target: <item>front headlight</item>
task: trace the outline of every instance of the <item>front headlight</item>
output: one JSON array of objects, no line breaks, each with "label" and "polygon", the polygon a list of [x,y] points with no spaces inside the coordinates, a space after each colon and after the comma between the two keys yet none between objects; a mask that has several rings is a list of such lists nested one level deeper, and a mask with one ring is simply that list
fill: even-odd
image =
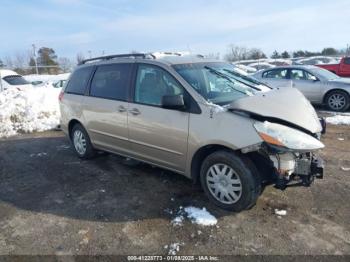
[{"label": "front headlight", "polygon": [[257,122],[253,125],[260,136],[266,143],[277,146],[286,148],[297,151],[315,150],[323,148],[324,144],[317,139],[311,136],[300,131],[286,126],[265,121],[266,122]]}]

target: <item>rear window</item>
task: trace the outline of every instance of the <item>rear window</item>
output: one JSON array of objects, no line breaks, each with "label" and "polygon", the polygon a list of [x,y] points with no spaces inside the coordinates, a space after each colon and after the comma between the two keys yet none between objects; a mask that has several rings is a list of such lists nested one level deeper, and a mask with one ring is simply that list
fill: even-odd
[{"label": "rear window", "polygon": [[3,78],[8,84],[13,85],[24,85],[29,84],[29,82],[25,80],[22,76],[18,75],[9,75],[11,76],[7,76]]},{"label": "rear window", "polygon": [[93,67],[83,67],[85,68],[78,69],[73,73],[69,81],[65,90],[66,93],[82,95],[85,93],[85,90],[91,74]]},{"label": "rear window", "polygon": [[350,57],[346,57],[348,58],[344,58],[344,63],[350,65]]},{"label": "rear window", "polygon": [[96,71],[93,78],[92,83],[91,81],[90,96],[91,96],[109,99],[122,100],[127,100],[128,88],[130,76],[131,66],[130,64],[114,64],[108,65],[99,66]]}]

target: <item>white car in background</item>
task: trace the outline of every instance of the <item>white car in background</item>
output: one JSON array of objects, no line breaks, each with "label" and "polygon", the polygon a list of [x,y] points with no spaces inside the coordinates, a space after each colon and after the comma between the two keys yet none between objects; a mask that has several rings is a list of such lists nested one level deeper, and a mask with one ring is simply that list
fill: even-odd
[{"label": "white car in background", "polygon": [[12,88],[21,88],[19,89],[26,88],[34,86],[31,84],[20,75],[15,72],[11,70],[3,69],[1,69],[0,72],[0,91],[3,91]]}]

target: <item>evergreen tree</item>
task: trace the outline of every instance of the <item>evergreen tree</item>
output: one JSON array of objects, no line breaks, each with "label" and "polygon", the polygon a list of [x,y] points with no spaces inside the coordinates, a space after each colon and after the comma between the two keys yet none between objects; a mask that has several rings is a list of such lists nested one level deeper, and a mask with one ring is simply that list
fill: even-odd
[{"label": "evergreen tree", "polygon": [[329,56],[338,55],[339,51],[334,48],[330,47],[326,48],[324,48],[321,53],[322,55]]},{"label": "evergreen tree", "polygon": [[[57,56],[52,48],[44,47],[43,47],[38,50],[38,59],[37,61],[38,65],[42,67],[39,72],[54,73],[54,74],[58,73],[58,69]],[[44,67],[47,66],[46,68]]]},{"label": "evergreen tree", "polygon": [[282,58],[286,59],[290,58],[290,54],[286,51],[285,51],[281,54]]},{"label": "evergreen tree", "polygon": [[276,51],[278,50],[275,50],[271,56],[272,59],[276,59],[281,58],[280,54]]}]

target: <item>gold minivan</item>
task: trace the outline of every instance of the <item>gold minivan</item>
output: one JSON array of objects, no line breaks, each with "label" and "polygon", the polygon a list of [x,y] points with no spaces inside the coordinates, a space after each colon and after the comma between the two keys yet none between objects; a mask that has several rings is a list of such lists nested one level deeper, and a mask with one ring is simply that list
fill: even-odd
[{"label": "gold minivan", "polygon": [[61,121],[62,130],[68,135],[78,156],[85,159],[92,158],[97,150],[110,152],[167,169],[186,176],[201,184],[203,189],[210,200],[222,208],[234,211],[239,211],[252,207],[266,185],[273,184],[282,190],[292,184],[309,186],[315,178],[323,178],[323,161],[317,155],[317,151],[325,146],[319,141],[323,128],[315,111],[309,102],[297,89],[291,88],[273,90],[248,77],[238,75],[233,65],[226,62],[206,59],[200,56],[164,53],[156,54],[130,54],[99,57],[83,61],[74,71],[60,95]]}]

